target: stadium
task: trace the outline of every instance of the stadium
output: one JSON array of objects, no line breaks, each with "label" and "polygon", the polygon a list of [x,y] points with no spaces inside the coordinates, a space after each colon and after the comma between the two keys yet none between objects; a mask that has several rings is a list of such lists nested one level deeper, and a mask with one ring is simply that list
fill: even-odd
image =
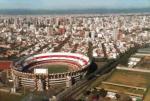
[{"label": "stadium", "polygon": [[85,75],[87,68],[90,64],[90,62],[89,58],[83,55],[75,53],[59,53],[55,52],[57,53],[47,53],[35,55],[27,58],[22,61],[13,68],[12,71],[13,76],[15,83],[16,88],[19,87],[26,87],[33,88],[39,90],[43,88],[43,89],[47,89],[51,86],[55,85],[59,85],[68,84],[65,82],[72,82],[73,79],[75,83],[76,82],[81,79],[83,75]]}]

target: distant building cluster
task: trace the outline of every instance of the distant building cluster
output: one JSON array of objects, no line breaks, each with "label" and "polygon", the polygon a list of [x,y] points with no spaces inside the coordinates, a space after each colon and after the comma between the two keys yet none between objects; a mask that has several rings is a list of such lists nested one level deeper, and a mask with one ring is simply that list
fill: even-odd
[{"label": "distant building cluster", "polygon": [[92,56],[96,57],[117,58],[120,53],[124,53],[126,51],[131,47],[133,47],[138,44],[141,45],[146,42],[149,38],[149,32],[148,32],[150,25],[150,15],[129,15],[127,16],[123,15],[117,16],[113,16],[93,16],[95,17],[87,16],[60,16],[56,17],[50,16],[0,16],[0,58],[7,58],[7,59],[23,57],[24,56],[28,56],[41,53],[54,52],[63,52],[78,53],[86,55],[89,55],[89,51],[91,51]]}]

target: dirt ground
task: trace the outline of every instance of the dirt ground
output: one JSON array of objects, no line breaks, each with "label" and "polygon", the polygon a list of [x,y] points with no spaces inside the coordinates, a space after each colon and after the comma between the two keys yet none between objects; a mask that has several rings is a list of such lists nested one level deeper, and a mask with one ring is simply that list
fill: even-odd
[{"label": "dirt ground", "polygon": [[133,71],[120,70],[116,70],[107,81],[110,82],[121,84],[130,85],[128,86],[143,87],[147,87],[150,83],[150,73],[135,72]]}]

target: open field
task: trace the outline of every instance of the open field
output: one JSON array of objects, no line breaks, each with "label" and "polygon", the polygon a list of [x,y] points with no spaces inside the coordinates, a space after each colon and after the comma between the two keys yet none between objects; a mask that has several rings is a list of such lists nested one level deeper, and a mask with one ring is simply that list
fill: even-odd
[{"label": "open field", "polygon": [[149,88],[146,95],[144,99],[144,101],[150,101],[150,88]]},{"label": "open field", "polygon": [[[121,93],[123,93],[135,96],[143,97],[145,94],[146,92],[146,99],[150,99],[148,96],[150,96],[147,93],[147,88],[149,88],[150,82],[150,73],[141,72],[133,71],[125,70],[115,69],[117,70],[113,71],[111,75],[106,80],[96,87],[98,89],[99,89],[103,88],[109,91]],[[150,92],[148,89],[148,93],[150,94]],[[150,100],[143,100],[146,101],[150,101]]]},{"label": "open field", "polygon": [[106,90],[119,93],[123,93],[131,95],[140,96],[138,97],[143,97],[143,95],[145,92],[145,90],[143,89],[138,89],[130,87],[120,86],[108,84],[102,84],[96,88],[99,89],[104,88]]},{"label": "open field", "polygon": [[21,95],[17,95],[11,94],[7,92],[0,92],[0,101],[19,101],[25,96]]},{"label": "open field", "polygon": [[106,81],[109,82],[121,84],[132,86],[138,87],[142,87],[147,88],[145,87],[149,86],[150,82],[150,73],[140,72],[131,71],[125,70],[115,70],[112,74]]},{"label": "open field", "polygon": [[67,72],[69,70],[69,66],[65,65],[60,65],[62,64],[58,65],[46,65],[43,67],[48,68],[48,73],[58,73]]}]

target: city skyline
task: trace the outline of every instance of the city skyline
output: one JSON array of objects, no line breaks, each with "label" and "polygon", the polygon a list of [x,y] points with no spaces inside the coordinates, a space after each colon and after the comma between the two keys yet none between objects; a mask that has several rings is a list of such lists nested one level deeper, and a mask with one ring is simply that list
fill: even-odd
[{"label": "city skyline", "polygon": [[0,0],[0,9],[45,9],[49,10],[66,9],[83,9],[96,8],[113,9],[126,9],[131,8],[129,9],[140,8],[150,8],[150,1],[148,0],[104,0],[78,0],[74,1],[68,0],[57,0],[53,1],[45,0],[38,0],[38,3],[37,0],[6,0]]}]

